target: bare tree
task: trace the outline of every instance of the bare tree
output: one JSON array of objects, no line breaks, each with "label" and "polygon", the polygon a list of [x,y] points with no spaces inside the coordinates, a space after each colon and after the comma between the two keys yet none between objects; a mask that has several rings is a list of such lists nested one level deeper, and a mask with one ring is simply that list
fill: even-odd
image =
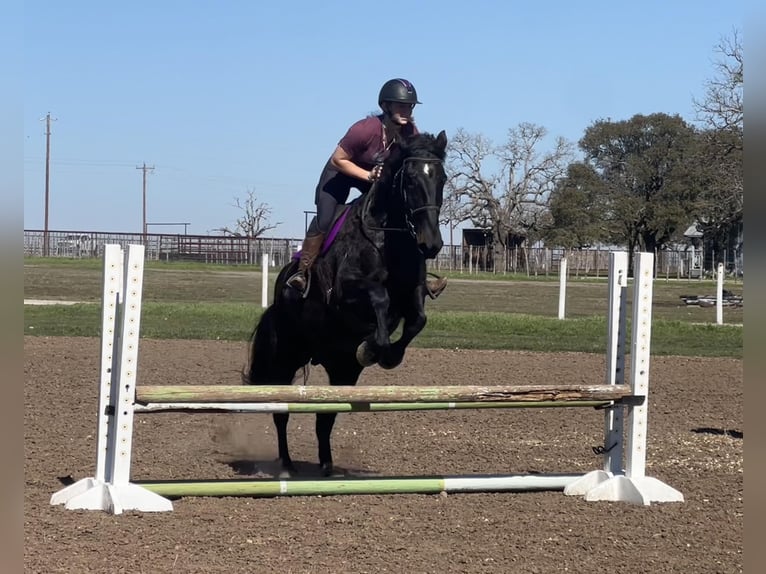
[{"label": "bare tree", "polygon": [[714,62],[715,76],[706,82],[705,96],[702,101],[692,99],[699,119],[714,130],[743,129],[743,110],[744,60],[743,47],[738,31],[734,29],[731,36],[724,38],[715,46],[714,50],[718,55],[718,59]]},{"label": "bare tree", "polygon": [[541,219],[547,215],[550,192],[554,189],[556,182],[566,174],[567,167],[574,159],[574,145],[560,136],[555,139],[552,150],[542,153],[539,150],[548,131],[543,127],[528,123],[522,123],[516,128],[509,130],[507,143],[499,149],[499,156],[507,174],[509,195],[517,204],[515,224],[529,237],[539,234]]},{"label": "bare tree", "polygon": [[454,231],[461,223],[470,219],[470,206],[466,204],[465,197],[456,189],[454,179],[450,178],[446,182],[444,194],[444,200],[440,212],[440,224],[448,227],[449,231],[449,241],[451,249],[451,268],[457,267],[457,250],[454,249]]},{"label": "bare tree", "polygon": [[693,100],[698,118],[706,128],[701,135],[702,142],[700,164],[703,175],[701,203],[698,213],[698,226],[712,244],[715,252],[721,254],[726,243],[736,244],[738,250],[742,249],[744,186],[743,156],[744,140],[743,120],[744,56],[742,43],[738,31],[734,29],[731,36],[723,38],[714,49],[718,59],[714,62],[714,77],[705,83],[705,95],[703,101]]},{"label": "bare tree", "polygon": [[492,234],[495,268],[501,268],[509,234],[519,234],[532,241],[541,233],[543,220],[547,217],[547,206],[550,194],[559,178],[565,175],[567,166],[574,158],[574,145],[563,138],[556,138],[550,151],[541,151],[547,131],[544,127],[529,123],[523,123],[509,130],[506,142],[500,146],[495,146],[481,134],[470,134],[461,129],[451,138],[449,168],[452,193],[461,198],[466,216],[475,226],[489,230]]},{"label": "bare tree", "polygon": [[268,222],[272,211],[271,207],[264,203],[258,203],[254,190],[248,190],[246,199],[235,198],[235,203],[233,206],[238,208],[243,214],[237,219],[233,230],[227,227],[218,228],[215,230],[227,235],[240,236],[252,238],[257,238],[270,229],[274,229],[283,222],[279,222],[272,225]]}]

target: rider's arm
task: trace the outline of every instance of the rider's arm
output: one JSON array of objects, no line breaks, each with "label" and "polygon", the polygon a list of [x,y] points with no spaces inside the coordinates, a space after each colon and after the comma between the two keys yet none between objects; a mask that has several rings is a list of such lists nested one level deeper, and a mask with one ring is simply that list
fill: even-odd
[{"label": "rider's arm", "polygon": [[331,157],[331,163],[339,172],[351,177],[366,181],[369,181],[371,177],[371,172],[365,169],[360,167],[351,160],[351,156],[340,146],[337,146]]}]

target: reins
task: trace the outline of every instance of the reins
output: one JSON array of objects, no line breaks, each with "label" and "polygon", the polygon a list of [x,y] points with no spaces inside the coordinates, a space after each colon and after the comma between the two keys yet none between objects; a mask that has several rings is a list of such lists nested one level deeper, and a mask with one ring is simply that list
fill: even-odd
[{"label": "reins", "polygon": [[362,216],[362,224],[366,229],[374,231],[391,232],[407,232],[414,238],[416,238],[416,234],[413,216],[417,213],[428,210],[439,210],[440,206],[434,203],[431,203],[412,209],[408,206],[406,192],[404,182],[405,169],[408,162],[436,163],[443,164],[443,160],[436,158],[408,157],[403,160],[402,164],[395,174],[393,180],[394,189],[398,186],[400,198],[402,202],[404,216],[407,227],[389,227],[385,226],[381,227],[372,225],[366,223],[371,202],[379,184],[379,180],[375,182],[365,198]]}]

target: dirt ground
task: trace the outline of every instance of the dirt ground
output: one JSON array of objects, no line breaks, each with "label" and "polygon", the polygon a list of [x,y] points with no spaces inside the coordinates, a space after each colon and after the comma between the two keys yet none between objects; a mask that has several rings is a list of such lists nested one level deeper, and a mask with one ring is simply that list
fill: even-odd
[{"label": "dirt ground", "polygon": [[[591,503],[558,492],[475,494],[298,497],[269,499],[235,498],[187,498],[174,501],[174,512],[113,515],[90,511],[69,511],[49,504],[50,495],[61,488],[61,477],[80,478],[94,474],[98,339],[26,337],[25,342],[25,571],[32,573],[398,573],[675,573],[718,574],[743,572],[743,366],[741,360],[653,357],[651,368],[647,473],[682,491],[686,502],[639,507],[623,503]],[[589,408],[340,414],[333,434],[335,463],[350,475],[435,475],[534,472],[588,472],[602,464],[591,448],[603,444],[603,413]],[[270,414],[140,414],[136,422],[132,471],[135,480],[241,478],[248,465],[267,473],[277,452]],[[359,384],[518,384],[549,381],[602,382],[603,355],[411,349],[398,370],[367,369]],[[244,343],[141,340],[138,384],[235,383],[245,358]],[[292,456],[308,474],[317,460],[312,415],[291,415]],[[310,383],[323,383],[321,368],[313,370]]]}]

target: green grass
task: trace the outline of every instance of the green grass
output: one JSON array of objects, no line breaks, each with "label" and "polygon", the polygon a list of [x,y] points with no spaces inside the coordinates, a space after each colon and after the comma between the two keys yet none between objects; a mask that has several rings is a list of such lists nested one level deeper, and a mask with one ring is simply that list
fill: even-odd
[{"label": "green grass", "polygon": [[[413,346],[436,348],[513,349],[537,351],[561,351],[604,352],[606,327],[607,285],[605,278],[570,279],[567,286],[566,321],[557,320],[559,283],[556,277],[531,279],[524,276],[509,280],[507,276],[484,274],[468,276],[452,272],[449,287],[436,301],[427,301],[428,326],[414,341]],[[232,267],[208,264],[147,262],[144,277],[141,335],[148,338],[246,340],[261,312],[261,272],[257,266]],[[90,304],[44,306],[25,306],[25,335],[99,337],[102,263],[98,260],[52,259],[26,259],[24,271],[24,298],[83,301]],[[660,277],[654,284],[652,352],[656,354],[696,356],[742,356],[743,330],[740,326],[715,326],[715,308],[689,307],[679,300],[681,295],[715,293],[715,284],[708,281],[666,281]],[[724,321],[729,324],[742,324],[743,308],[724,308]],[[742,282],[725,287],[741,295]],[[628,287],[628,301],[632,296],[632,286]]]},{"label": "green grass", "polygon": [[[412,346],[428,348],[505,349],[558,352],[582,352],[603,353],[605,348],[606,318],[599,317],[559,320],[554,318],[503,313],[435,311],[430,313],[427,326],[413,342]],[[193,304],[148,302],[143,304],[141,329],[142,337],[157,339],[192,339],[246,341],[261,313],[260,306],[238,303]],[[742,357],[743,331],[740,327],[691,324],[674,321],[656,320],[652,326],[652,353],[659,355],[721,356]],[[99,337],[100,333],[100,304],[81,304],[68,306],[25,306],[25,328],[26,335]]]}]

